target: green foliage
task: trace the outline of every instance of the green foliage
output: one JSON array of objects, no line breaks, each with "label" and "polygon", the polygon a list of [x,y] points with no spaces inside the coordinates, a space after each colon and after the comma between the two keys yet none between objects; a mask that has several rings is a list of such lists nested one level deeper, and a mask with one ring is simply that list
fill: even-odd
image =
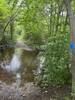
[{"label": "green foliage", "polygon": [[69,39],[67,35],[62,33],[59,33],[55,36],[51,36],[48,41],[45,53],[45,59],[46,57],[45,62],[44,70],[42,74],[42,79],[41,77],[42,81],[42,85],[45,86],[43,85],[47,85],[51,84],[56,85],[61,84],[59,85],[69,84],[71,81],[71,75],[69,65],[69,44],[68,46],[69,42]]},{"label": "green foliage", "polygon": [[9,13],[9,9],[7,8],[9,8],[5,0],[0,0],[0,14],[3,14],[5,18]]},{"label": "green foliage", "polygon": [[8,6],[6,0],[0,0],[0,41],[3,35],[3,31],[5,24],[7,21],[7,19],[9,15],[10,11]]},{"label": "green foliage", "polygon": [[26,5],[24,9],[23,16],[21,17],[22,19],[20,21],[20,25],[21,23],[24,27],[25,33],[24,39],[27,40],[29,40],[31,43],[32,44],[40,45],[43,41],[44,38],[45,40],[45,36],[48,34],[46,34],[48,30],[47,31],[47,27],[45,21],[45,17],[43,16],[43,12],[44,8],[43,7],[44,5],[43,0],[39,1],[39,0],[36,1],[32,0],[34,1],[28,0],[26,1]]}]

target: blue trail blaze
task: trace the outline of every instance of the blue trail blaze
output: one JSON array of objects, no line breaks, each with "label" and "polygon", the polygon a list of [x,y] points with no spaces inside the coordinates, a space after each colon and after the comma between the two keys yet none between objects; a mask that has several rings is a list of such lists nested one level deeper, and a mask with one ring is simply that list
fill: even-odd
[{"label": "blue trail blaze", "polygon": [[74,42],[72,40],[70,43],[70,49],[73,49],[74,47]]}]

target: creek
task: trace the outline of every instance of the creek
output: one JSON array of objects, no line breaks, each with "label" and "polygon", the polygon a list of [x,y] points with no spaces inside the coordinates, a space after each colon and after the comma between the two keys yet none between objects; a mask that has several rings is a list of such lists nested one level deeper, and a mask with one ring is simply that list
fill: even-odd
[{"label": "creek", "polygon": [[41,73],[41,70],[44,60],[42,57],[38,57],[36,51],[32,51],[28,49],[19,48],[15,47],[16,48],[6,48],[2,50],[1,49],[0,56],[0,80],[7,83],[8,84],[13,84],[11,83],[18,82],[19,84],[19,80],[22,85],[24,84],[22,83],[29,82],[34,82],[35,75]]}]

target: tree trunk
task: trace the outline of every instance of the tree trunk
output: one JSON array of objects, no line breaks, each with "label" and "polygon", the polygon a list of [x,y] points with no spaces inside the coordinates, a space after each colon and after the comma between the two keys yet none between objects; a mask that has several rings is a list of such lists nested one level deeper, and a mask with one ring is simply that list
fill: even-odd
[{"label": "tree trunk", "polygon": [[[64,0],[64,2],[66,6],[67,11],[70,22],[70,26],[71,30],[70,28],[71,32],[71,35],[70,40],[74,43],[74,47],[75,45],[75,16],[73,14],[71,7],[71,1],[69,0]],[[72,49],[72,61],[71,65],[72,77],[72,92],[75,96],[75,47]]]},{"label": "tree trunk", "polygon": [[14,29],[14,21],[13,21],[11,22],[10,23],[10,28],[11,40],[13,39]]}]

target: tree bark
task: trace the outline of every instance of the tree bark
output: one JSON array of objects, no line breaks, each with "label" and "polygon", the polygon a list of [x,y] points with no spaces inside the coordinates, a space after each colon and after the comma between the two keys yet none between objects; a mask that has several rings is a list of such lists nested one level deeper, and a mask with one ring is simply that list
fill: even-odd
[{"label": "tree bark", "polygon": [[13,39],[14,29],[14,21],[13,21],[11,22],[10,23],[10,28],[11,40]]},{"label": "tree bark", "polygon": [[[66,6],[67,11],[70,22],[70,27],[71,33],[70,40],[74,43],[74,47],[75,45],[75,16],[73,14],[71,7],[71,1],[69,0],[64,0],[64,2]],[[75,96],[75,47],[72,49],[72,58],[71,62],[72,60],[71,64],[72,78],[72,92]]]}]

